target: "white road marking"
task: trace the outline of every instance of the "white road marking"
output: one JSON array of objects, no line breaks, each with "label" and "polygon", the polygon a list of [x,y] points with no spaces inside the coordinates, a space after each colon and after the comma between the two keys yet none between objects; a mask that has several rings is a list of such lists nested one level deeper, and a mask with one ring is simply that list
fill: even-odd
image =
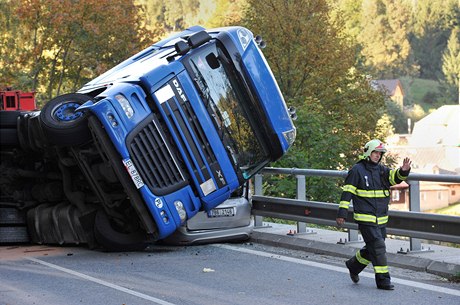
[{"label": "white road marking", "polygon": [[[343,267],[334,266],[322,263],[315,262],[281,255],[243,248],[235,246],[223,244],[214,244],[213,246],[217,247],[249,254],[270,258],[288,262],[300,264],[343,273],[348,273],[348,269]],[[392,282],[417,288],[422,289],[443,293],[456,296],[460,296],[460,290],[456,290],[428,284],[416,282],[414,281],[401,279],[392,277]],[[374,274],[369,272],[360,272],[360,276],[374,279]]]},{"label": "white road marking", "polygon": [[83,274],[79,272],[53,264],[31,257],[25,257],[25,259],[32,261],[37,263],[51,268],[57,270],[73,275],[92,282],[123,292],[152,302],[157,304],[164,305],[176,305],[174,304],[139,292],[114,284],[113,284],[97,278]]}]

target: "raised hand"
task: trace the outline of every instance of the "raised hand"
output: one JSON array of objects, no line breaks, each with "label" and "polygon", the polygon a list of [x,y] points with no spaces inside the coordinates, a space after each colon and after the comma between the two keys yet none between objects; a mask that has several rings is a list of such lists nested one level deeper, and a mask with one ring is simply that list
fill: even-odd
[{"label": "raised hand", "polygon": [[409,159],[411,158],[405,157],[403,161],[403,166],[402,164],[401,168],[403,171],[407,171],[410,170],[411,166],[411,162],[413,162]]}]

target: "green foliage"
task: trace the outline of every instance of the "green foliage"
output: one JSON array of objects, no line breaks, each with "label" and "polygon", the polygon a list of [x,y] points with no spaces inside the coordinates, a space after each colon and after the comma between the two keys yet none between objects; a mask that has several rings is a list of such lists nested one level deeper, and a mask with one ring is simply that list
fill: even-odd
[{"label": "green foliage", "polygon": [[[414,122],[420,119],[430,111],[446,104],[458,104],[458,87],[454,85],[450,85],[445,82],[440,82],[432,80],[408,77],[404,77],[400,79],[403,85],[405,92],[405,104],[411,107],[405,110],[406,116],[411,118]],[[417,113],[411,113],[415,111]]]},{"label": "green foliage", "polygon": [[435,210],[429,210],[425,212],[427,213],[434,213],[439,214],[456,216],[460,216],[460,202],[454,204],[450,204],[449,206],[439,209]]},{"label": "green foliage", "polygon": [[416,1],[410,2],[412,6],[412,29],[409,37],[416,60],[420,66],[420,77],[430,79],[436,79],[440,77],[442,73],[441,67],[442,65],[442,53],[445,49],[450,32],[455,23],[460,19],[460,3],[456,0],[433,0],[429,1]]},{"label": "green foliage", "polygon": [[[156,38],[154,34],[140,27],[142,21],[138,14],[138,8],[131,1],[117,0],[84,0],[80,1],[64,0],[21,0],[9,2],[11,13],[9,22],[19,26],[7,28],[5,36],[22,42],[11,50],[14,58],[13,65],[5,56],[0,57],[0,66],[5,67],[1,82],[8,82],[11,86],[23,90],[34,90],[38,92],[38,98],[47,99],[65,92],[73,92],[85,83],[152,42],[148,39]],[[25,88],[17,71],[22,71],[22,76],[27,75],[30,85]],[[17,76],[10,79],[3,79],[3,75]]]},{"label": "green foliage", "polygon": [[8,86],[14,86],[17,82],[25,90],[32,90],[32,82],[26,77],[27,73],[23,70],[18,62],[17,55],[20,45],[16,42],[21,41],[20,30],[19,32],[20,24],[19,19],[14,17],[14,7],[10,0],[0,0],[0,48],[0,90]]},{"label": "green foliage", "polygon": [[387,113],[396,133],[407,133],[407,118],[403,111],[396,103],[389,99],[385,102]]},{"label": "green foliage", "polygon": [[447,47],[443,54],[443,64],[442,68],[446,82],[449,84],[456,86],[459,84],[460,70],[460,28],[457,27],[452,30],[452,32],[448,41]]},{"label": "green foliage", "polygon": [[436,80],[442,76],[442,55],[446,47],[452,29],[457,26],[460,19],[460,3],[456,0],[433,0],[429,1],[395,0],[329,0],[334,4],[336,11],[335,15],[342,16],[346,20],[344,28],[346,32],[360,43],[361,52],[364,57],[362,61],[376,78],[398,78],[404,75]]},{"label": "green foliage", "polygon": [[[361,147],[374,135],[376,124],[385,108],[383,95],[371,88],[367,78],[354,67],[356,58],[356,49],[349,38],[341,31],[343,22],[337,15],[333,20],[330,15],[331,8],[325,0],[305,1],[284,1],[280,0],[258,1],[250,0],[246,13],[246,26],[256,34],[260,34],[267,43],[264,53],[276,77],[287,102],[297,107],[297,137],[294,145],[285,157],[273,166],[282,167],[337,169],[346,169],[356,162]],[[308,178],[308,198],[336,201],[338,192],[337,182],[330,179],[326,181]],[[280,186],[273,186],[272,192],[289,193],[281,180]]]},{"label": "green foliage", "polygon": [[[432,80],[423,79],[410,77],[403,77],[399,79],[401,80],[403,86],[405,94],[405,105],[412,105],[417,104],[421,105],[424,110],[427,111],[431,108],[433,108],[433,103],[435,102],[435,98],[438,94],[439,90],[439,82]],[[427,96],[432,97],[430,100],[426,100]]]},{"label": "green foliage", "polygon": [[226,26],[239,25],[243,17],[244,8],[246,4],[246,0],[215,0],[216,7],[211,17],[207,20],[205,25],[210,28],[217,27]]},{"label": "green foliage", "polygon": [[[247,0],[128,0],[17,0],[0,0],[0,86],[9,85],[22,90],[34,90],[38,92],[38,98],[44,100],[61,93],[73,91],[89,80],[171,31],[178,31],[197,24],[212,27],[244,24],[256,34],[261,34],[268,45],[264,52],[288,104],[297,106],[297,138],[293,148],[273,166],[286,167],[332,169],[347,169],[356,161],[364,143],[375,137],[382,138],[392,132],[406,132],[408,116],[415,122],[431,109],[447,101],[451,102],[456,93],[455,76],[458,66],[458,33],[454,34],[455,23],[460,19],[460,5],[457,0],[414,1],[410,0],[269,0],[265,1]],[[384,96],[370,87],[366,73],[373,71],[373,76],[398,77],[406,75],[402,80],[406,95],[406,105],[413,105],[412,109],[404,112],[385,101]],[[338,197],[340,181],[307,178],[308,198],[328,201]],[[266,183],[268,192],[282,193],[289,197],[295,196],[292,178],[276,177]],[[440,86],[437,81],[418,79],[417,74],[434,79],[443,75],[442,68],[445,62],[445,81]],[[280,184],[276,189],[270,189],[274,184]]]},{"label": "green foliage", "polygon": [[233,25],[237,25],[240,21],[242,17],[243,8],[247,0],[177,0],[173,1],[161,0],[137,0],[145,8],[146,24],[148,29],[160,29],[166,32],[176,32],[181,31],[191,26],[198,25],[204,26],[209,28]]},{"label": "green foliage", "polygon": [[393,0],[378,0],[376,1],[364,1],[361,13],[361,22],[362,30],[358,35],[358,40],[363,46],[362,52],[366,60],[365,63],[373,71],[373,75],[378,78],[394,78],[400,75],[413,74],[416,67],[412,56],[410,44],[408,38],[410,15],[410,8],[404,2]]},{"label": "green foliage", "polygon": [[454,105],[459,103],[460,91],[458,86],[451,85],[445,82],[441,82],[440,86],[439,87],[439,93],[440,97],[437,99],[437,103],[435,104],[436,108],[441,106],[444,105]]},{"label": "green foliage", "polygon": [[199,22],[200,6],[200,0],[178,0],[174,1],[158,0],[141,0],[138,2],[146,8],[146,16],[148,16],[147,23],[147,28],[154,28],[161,27],[166,32],[180,31],[191,25],[196,25],[189,22]]},{"label": "green foliage", "polygon": [[317,96],[321,98],[330,94],[337,89],[341,76],[345,74],[354,61],[353,49],[345,47],[346,41],[341,39],[338,26],[332,23],[328,15],[329,8],[326,1],[279,1],[271,0],[269,1],[248,1],[248,8],[246,12],[246,25],[256,34],[261,34],[267,43],[267,47],[264,52],[269,60],[273,58],[271,67],[276,76],[281,89],[286,99],[291,102],[302,102],[304,96]]},{"label": "green foliage", "polygon": [[385,139],[390,136],[394,134],[394,129],[391,117],[386,113],[378,120],[376,128],[375,137],[379,139]]},{"label": "green foliage", "polygon": [[413,127],[413,124],[421,119],[426,116],[427,113],[424,110],[421,106],[416,104],[411,109],[406,111],[407,118],[408,117],[411,121],[411,131]]}]

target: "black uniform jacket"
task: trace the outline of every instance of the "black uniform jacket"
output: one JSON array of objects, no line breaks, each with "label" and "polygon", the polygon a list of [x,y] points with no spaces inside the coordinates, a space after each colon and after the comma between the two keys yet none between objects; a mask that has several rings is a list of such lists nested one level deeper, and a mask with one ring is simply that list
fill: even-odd
[{"label": "black uniform jacket", "polygon": [[398,184],[405,180],[411,170],[405,172],[399,168],[397,169],[391,169],[384,165],[380,164],[375,164],[366,160],[361,160],[353,166],[346,177],[342,195],[340,200],[338,213],[337,217],[345,218],[351,201],[353,205],[355,222],[370,225],[385,225],[388,221],[388,207],[390,199],[390,186]]}]

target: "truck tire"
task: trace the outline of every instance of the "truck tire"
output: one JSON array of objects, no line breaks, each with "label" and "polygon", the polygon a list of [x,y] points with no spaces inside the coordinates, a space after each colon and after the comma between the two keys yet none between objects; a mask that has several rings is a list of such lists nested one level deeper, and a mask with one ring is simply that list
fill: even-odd
[{"label": "truck tire", "polygon": [[88,141],[91,137],[91,136],[87,122],[87,113],[74,111],[82,104],[91,99],[91,97],[82,94],[74,93],[59,96],[46,103],[40,114],[41,125],[45,135],[50,143],[59,146],[70,146],[82,144]]},{"label": "truck tire", "polygon": [[146,234],[140,230],[135,232],[129,233],[125,233],[117,231],[112,225],[107,215],[103,210],[99,210],[96,214],[95,218],[94,231],[94,235],[97,243],[106,251],[111,252],[134,251],[141,251],[145,249],[147,245],[146,242]]}]

